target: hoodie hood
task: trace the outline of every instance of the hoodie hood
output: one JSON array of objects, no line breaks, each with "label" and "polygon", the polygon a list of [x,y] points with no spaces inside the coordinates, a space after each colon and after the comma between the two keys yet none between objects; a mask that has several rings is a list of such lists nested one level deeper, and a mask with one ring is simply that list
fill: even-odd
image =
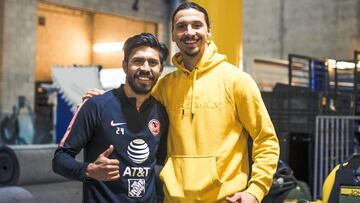
[{"label": "hoodie hood", "polygon": [[[204,53],[200,60],[196,65],[193,70],[193,71],[186,69],[183,62],[183,58],[181,53],[178,53],[173,56],[172,60],[173,64],[177,67],[179,71],[186,73],[186,75],[190,75],[192,78],[192,85],[191,106],[191,118],[193,118],[195,114],[195,95],[197,91],[196,90],[196,80],[203,75],[207,73],[211,70],[216,67],[221,63],[226,61],[226,56],[224,55],[218,54],[218,50],[214,42],[212,41],[208,41],[207,46],[204,51]],[[183,113],[184,115],[184,111],[183,109]]]},{"label": "hoodie hood", "polygon": [[[225,61],[226,61],[226,56],[218,53],[218,49],[214,42],[212,41],[208,41],[207,46],[202,57],[194,69],[195,70],[196,68],[197,72],[197,75],[200,76],[205,73],[214,68],[219,64]],[[181,71],[191,73],[189,72],[192,72],[185,68],[183,61],[183,58],[180,52],[178,52],[173,56],[172,61],[175,66]]]}]

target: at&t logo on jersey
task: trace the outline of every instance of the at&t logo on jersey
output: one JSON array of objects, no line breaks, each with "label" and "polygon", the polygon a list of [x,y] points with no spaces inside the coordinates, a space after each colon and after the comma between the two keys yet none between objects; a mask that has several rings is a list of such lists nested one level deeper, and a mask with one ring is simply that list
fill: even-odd
[{"label": "at&t logo on jersey", "polygon": [[[128,147],[127,152],[129,159],[133,161],[135,163],[140,164],[144,162],[148,159],[150,153],[149,148],[145,141],[141,139],[135,139],[130,143]],[[149,167],[144,167],[126,166],[126,167],[123,173],[123,177],[147,177],[151,168]]]},{"label": "at&t logo on jersey", "polygon": [[[151,167],[144,167],[126,166],[126,167],[123,173],[123,177],[125,178],[129,178],[128,181],[128,196],[131,197],[142,197],[145,193],[145,189],[146,181],[144,178],[148,176],[150,172]],[[132,140],[128,146],[127,151],[128,158],[135,163],[138,164],[144,163],[148,158],[150,154],[150,152],[149,148],[147,144],[144,140],[140,139],[134,139],[136,140]]]},{"label": "at&t logo on jersey", "polygon": [[150,153],[149,148],[147,144],[144,140],[140,139],[134,139],[129,145],[127,151],[128,157],[135,163],[140,164],[144,162],[148,159]]}]

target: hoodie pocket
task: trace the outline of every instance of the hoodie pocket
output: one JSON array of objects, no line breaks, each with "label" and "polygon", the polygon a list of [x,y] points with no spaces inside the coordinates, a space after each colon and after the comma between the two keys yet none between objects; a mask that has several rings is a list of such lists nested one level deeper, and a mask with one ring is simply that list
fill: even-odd
[{"label": "hoodie pocket", "polygon": [[190,200],[194,199],[201,200],[217,199],[220,194],[221,183],[217,171],[216,162],[216,158],[213,156],[174,156],[169,158],[162,171],[160,175],[165,185],[166,189],[166,193],[173,199],[179,198],[183,200]]}]

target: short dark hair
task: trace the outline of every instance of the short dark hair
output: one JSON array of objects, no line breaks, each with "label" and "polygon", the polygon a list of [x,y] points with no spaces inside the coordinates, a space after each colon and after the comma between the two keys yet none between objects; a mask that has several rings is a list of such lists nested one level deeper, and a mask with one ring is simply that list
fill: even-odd
[{"label": "short dark hair", "polygon": [[140,33],[142,34],[135,35],[131,37],[126,40],[123,48],[124,52],[124,60],[127,64],[130,55],[133,50],[139,47],[144,46],[150,47],[155,49],[159,51],[160,61],[160,62],[163,67],[163,62],[167,59],[169,51],[168,50],[167,46],[164,44],[159,42],[158,40],[153,34],[149,33]]},{"label": "short dark hair", "polygon": [[174,19],[176,14],[181,10],[189,9],[193,9],[198,10],[198,11],[203,13],[205,17],[205,19],[208,29],[210,29],[210,25],[209,18],[207,11],[204,8],[197,4],[193,2],[183,2],[183,3],[179,5],[173,13],[172,16],[172,31],[174,28]]}]

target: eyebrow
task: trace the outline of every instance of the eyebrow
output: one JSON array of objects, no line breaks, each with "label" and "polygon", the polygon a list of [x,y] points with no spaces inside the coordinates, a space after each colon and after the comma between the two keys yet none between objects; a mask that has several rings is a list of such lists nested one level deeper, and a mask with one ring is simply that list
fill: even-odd
[{"label": "eyebrow", "polygon": [[131,60],[141,59],[152,60],[156,60],[160,61],[161,60],[156,57],[147,57],[135,56],[134,58],[133,56]]},{"label": "eyebrow", "polygon": [[175,24],[190,23],[202,23],[202,24],[204,23],[200,20],[184,20],[180,21],[175,23]]}]

